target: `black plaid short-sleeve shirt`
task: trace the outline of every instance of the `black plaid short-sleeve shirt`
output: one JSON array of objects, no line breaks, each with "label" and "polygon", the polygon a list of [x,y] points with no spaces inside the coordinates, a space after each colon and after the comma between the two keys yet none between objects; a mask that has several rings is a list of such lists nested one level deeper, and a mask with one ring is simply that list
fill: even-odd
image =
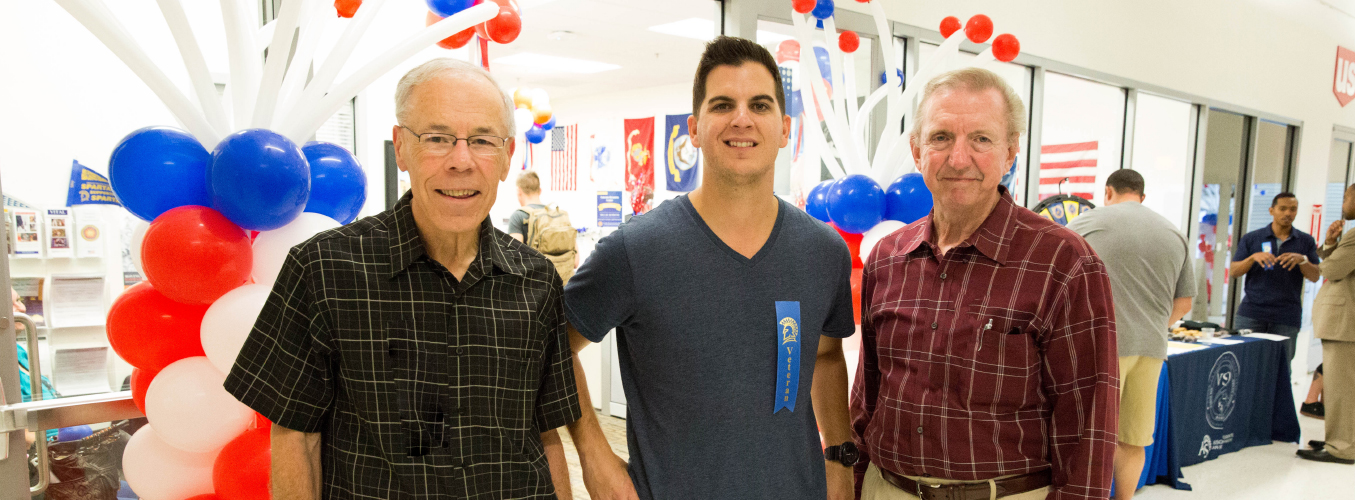
[{"label": "black plaid short-sleeve shirt", "polygon": [[407,194],[393,209],[322,234],[292,249],[273,289],[224,386],[231,394],[275,423],[297,431],[322,434],[322,497],[327,499],[554,498],[554,490],[539,433],[568,424],[580,417],[570,349],[564,327],[561,281],[551,263],[535,251],[482,222],[477,257],[460,281],[426,254]]}]

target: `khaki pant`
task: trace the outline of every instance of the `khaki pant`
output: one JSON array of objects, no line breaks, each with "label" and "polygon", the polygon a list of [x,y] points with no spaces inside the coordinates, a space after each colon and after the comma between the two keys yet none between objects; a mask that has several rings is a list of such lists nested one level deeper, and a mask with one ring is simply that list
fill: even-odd
[{"label": "khaki pant", "polygon": [[1322,340],[1324,373],[1323,398],[1325,410],[1325,449],[1333,456],[1344,459],[1355,459],[1355,342]]},{"label": "khaki pant", "polygon": [[1156,405],[1157,391],[1163,360],[1137,356],[1119,357],[1120,389],[1119,442],[1132,446],[1146,447],[1152,444],[1156,420]]},{"label": "khaki pant", "polygon": [[[906,492],[887,482],[883,477],[875,464],[871,462],[863,480],[861,500],[910,500],[919,498],[911,492]],[[1003,499],[1018,500],[1044,500],[1048,495],[1051,488],[1045,487],[1023,493],[1002,497]],[[932,478],[922,478],[911,476],[903,476],[909,479],[927,484],[952,484],[967,482]],[[991,499],[999,498],[994,495]]]}]

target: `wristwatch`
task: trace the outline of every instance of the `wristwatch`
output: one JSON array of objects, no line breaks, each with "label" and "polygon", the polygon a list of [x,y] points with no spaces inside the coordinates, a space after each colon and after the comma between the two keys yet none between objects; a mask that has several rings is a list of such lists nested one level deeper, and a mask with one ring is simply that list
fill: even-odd
[{"label": "wristwatch", "polygon": [[852,467],[859,461],[859,452],[853,441],[847,441],[840,445],[827,447],[824,451],[825,460],[836,461],[847,467]]}]

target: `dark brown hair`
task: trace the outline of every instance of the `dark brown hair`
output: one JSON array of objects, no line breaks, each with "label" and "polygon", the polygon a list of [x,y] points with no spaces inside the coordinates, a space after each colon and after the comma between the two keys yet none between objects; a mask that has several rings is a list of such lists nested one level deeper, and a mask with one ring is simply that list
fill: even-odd
[{"label": "dark brown hair", "polygon": [[1271,204],[1271,208],[1278,206],[1279,201],[1283,199],[1290,198],[1294,198],[1297,204],[1297,199],[1296,195],[1291,192],[1281,192],[1275,196]]},{"label": "dark brown hair", "polygon": [[706,97],[706,83],[709,73],[719,66],[739,66],[747,62],[759,63],[768,70],[774,80],[775,88],[775,98],[782,115],[786,112],[784,90],[780,72],[775,59],[767,49],[750,40],[722,35],[708,43],[699,63],[693,86],[693,113],[699,115],[700,108]]},{"label": "dark brown hair", "polygon": [[1140,195],[1144,195],[1145,180],[1141,174],[1134,170],[1130,169],[1121,169],[1115,171],[1109,175],[1106,182],[1106,186],[1112,188],[1116,193],[1121,194],[1130,193]]}]

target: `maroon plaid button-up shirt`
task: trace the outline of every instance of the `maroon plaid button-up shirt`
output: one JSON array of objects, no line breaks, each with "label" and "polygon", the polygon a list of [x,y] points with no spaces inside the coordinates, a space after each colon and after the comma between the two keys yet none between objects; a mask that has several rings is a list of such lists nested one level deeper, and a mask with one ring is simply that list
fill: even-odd
[{"label": "maroon plaid button-up shirt", "polygon": [[[983,224],[964,243],[940,256],[929,216],[880,240],[865,266],[862,290],[863,338],[861,356],[852,396],[853,434],[871,463],[898,474],[960,480],[979,480],[1052,468],[1054,489],[1049,499],[1109,497],[1118,418],[1118,365],[1111,291],[1104,265],[1080,236],[1015,204],[1003,189],[999,203]],[[858,490],[865,462],[858,466]]]}]

